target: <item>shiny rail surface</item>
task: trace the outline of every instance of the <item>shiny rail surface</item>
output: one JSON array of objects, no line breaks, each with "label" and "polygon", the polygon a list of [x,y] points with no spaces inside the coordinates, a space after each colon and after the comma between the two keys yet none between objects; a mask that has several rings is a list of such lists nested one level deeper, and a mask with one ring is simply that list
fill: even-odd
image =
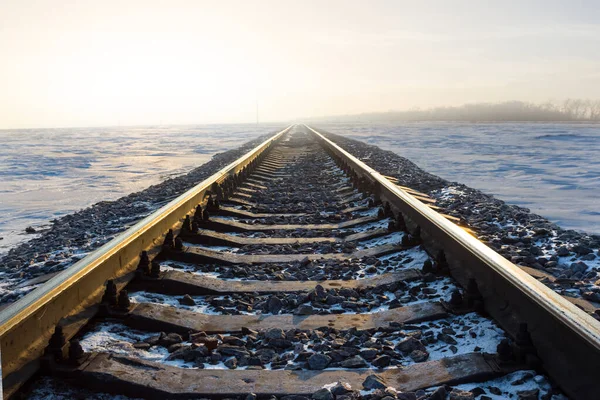
[{"label": "shiny rail surface", "polygon": [[516,337],[521,323],[526,323],[544,367],[547,371],[571,397],[579,399],[592,399],[598,392],[597,371],[600,371],[600,324],[592,317],[538,281],[455,224],[443,217],[410,194],[327,138],[317,130],[306,126],[333,155],[352,168],[358,175],[368,179],[382,199],[389,202],[393,209],[401,211],[407,220],[412,222],[413,227],[419,226],[425,244],[431,255],[443,248],[453,276],[465,287],[471,278],[475,278],[485,301],[486,309],[501,326]]},{"label": "shiny rail surface", "polygon": [[202,201],[205,193],[213,185],[236,173],[258,157],[289,130],[290,126],[273,136],[249,152],[139,222],[103,246],[51,279],[35,290],[0,312],[0,339],[4,396],[8,397],[39,368],[39,359],[54,328],[60,320],[68,316],[80,314],[74,329],[66,336],[73,336],[89,317],[94,315],[94,310],[86,311],[99,301],[102,294],[103,286],[107,280],[121,277],[134,269],[142,251],[151,251],[161,243],[161,239],[168,230],[174,228],[181,223],[180,219]]},{"label": "shiny rail surface", "polygon": [[[507,260],[437,211],[432,199],[409,188],[402,188],[355,157],[313,127],[295,124],[278,133],[7,308],[0,312],[0,342],[2,354],[3,388],[5,399],[13,395],[39,368],[68,380],[75,373],[80,386],[137,397],[156,398],[238,397],[252,389],[260,396],[290,394],[310,395],[330,382],[345,379],[361,383],[375,370],[345,368],[286,370],[185,369],[103,351],[82,355],[78,363],[43,356],[56,326],[60,326],[68,342],[94,317],[118,319],[130,328],[153,332],[170,332],[182,335],[226,335],[255,330],[257,337],[272,329],[296,330],[351,329],[377,332],[473,312],[492,318],[513,339],[516,350],[528,348],[523,357],[514,354],[509,362],[500,355],[477,351],[416,363],[405,368],[376,369],[381,376],[401,390],[416,390],[461,381],[478,382],[528,367],[540,367],[573,399],[594,399],[598,392],[597,373],[600,369],[600,323]],[[145,250],[154,261],[180,261],[207,271],[214,267],[245,265],[245,272],[252,274],[264,264],[288,263],[343,262],[418,248],[438,266],[446,265],[449,273],[437,271],[438,278],[453,279],[465,289],[474,286],[484,308],[453,306],[445,301],[426,301],[369,313],[330,314],[262,313],[242,315],[213,315],[177,308],[171,309],[145,300],[125,307],[105,301],[99,306],[107,281],[114,280],[116,287],[178,296],[243,293],[280,294],[330,289],[335,287],[356,288],[422,280],[433,273],[414,268],[360,278],[292,279],[232,280],[173,270],[153,274],[148,272],[148,259],[142,264],[140,254]],[[345,236],[319,236],[326,230],[336,232],[355,225],[379,222],[397,217],[406,223],[401,242],[390,243],[356,251],[322,252],[237,253],[203,247],[212,245],[241,246],[250,245],[277,246],[346,243],[399,233],[395,224]],[[307,222],[301,218],[321,215],[320,210],[278,210],[269,207],[269,201],[279,194],[278,184],[288,179],[285,196],[292,205],[309,192],[322,190],[324,175],[336,177],[328,189],[347,221]],[[312,151],[323,164],[310,165],[323,174],[303,188],[307,170],[301,159]],[[219,193],[228,187],[222,208],[209,209],[208,193]],[[299,237],[287,233],[300,230],[314,230],[319,234]],[[231,232],[268,232],[258,237],[234,236]],[[376,211],[377,217],[352,213],[366,210]],[[298,142],[288,141],[297,129],[302,137]],[[191,217],[201,225],[190,230]],[[524,335],[533,342],[522,344]],[[340,189],[333,189],[339,176]],[[268,220],[266,224],[256,223],[260,218]]]}]

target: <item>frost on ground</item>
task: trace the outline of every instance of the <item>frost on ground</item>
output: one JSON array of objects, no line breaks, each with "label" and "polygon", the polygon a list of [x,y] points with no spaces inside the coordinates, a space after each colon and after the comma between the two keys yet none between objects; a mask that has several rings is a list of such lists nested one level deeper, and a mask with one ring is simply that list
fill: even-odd
[{"label": "frost on ground", "polygon": [[81,346],[85,352],[109,352],[114,354],[125,355],[140,358],[149,361],[160,362],[164,362],[169,354],[166,348],[159,346],[155,346],[148,349],[137,349],[134,344],[149,339],[152,335],[144,332],[133,330],[123,325],[105,322],[97,325],[94,330],[85,334],[80,341]]},{"label": "frost on ground", "polygon": [[[336,288],[324,289],[321,285],[309,292],[279,293],[261,295],[252,293],[238,293],[222,295],[190,296],[172,296],[141,291],[130,293],[131,300],[138,303],[145,302],[180,308],[207,314],[250,315],[295,314],[300,315],[358,313],[373,313],[419,303],[444,300],[449,300],[453,291],[459,290],[450,278],[429,274],[420,279],[409,281],[399,281],[374,287],[360,288]],[[418,246],[379,257],[370,257],[363,260],[348,260],[343,263],[336,260],[326,263],[315,261],[304,264],[296,262],[282,265],[272,263],[252,265],[251,272],[244,265],[194,265],[169,261],[160,267],[165,270],[177,269],[209,278],[215,278],[234,281],[245,280],[266,280],[281,276],[283,280],[310,280],[339,279],[341,274],[348,274],[354,279],[369,278],[380,274],[411,269],[420,270],[426,260],[430,259],[427,253]],[[385,237],[376,240],[386,241]]]},{"label": "frost on ground", "polygon": [[520,213],[515,214],[511,212],[517,206],[509,206],[502,204],[490,210],[487,205],[479,205],[474,199],[473,190],[465,187],[449,186],[433,193],[441,202],[437,204],[446,207],[448,213],[468,220],[470,225],[478,233],[478,237],[506,258],[516,264],[541,270],[555,277],[556,281],[543,282],[559,293],[582,298],[600,304],[600,237],[571,231],[566,231],[538,216],[531,214],[525,209],[520,209]]},{"label": "frost on ground", "polygon": [[320,254],[345,253],[349,255],[358,250],[364,250],[380,246],[389,245],[400,245],[404,234],[403,232],[392,232],[375,238],[359,241],[328,243],[330,242],[310,243],[270,244],[252,244],[239,247],[196,244],[183,241],[184,247],[201,249],[207,251],[237,254],[251,254],[255,255],[266,254]]},{"label": "frost on ground", "polygon": [[[442,400],[446,399],[455,400],[504,400],[508,399],[521,400],[535,400],[539,399],[552,400],[567,400],[569,399],[552,386],[547,377],[538,374],[532,370],[525,370],[508,374],[498,378],[483,382],[471,383],[465,383],[457,385],[447,385],[418,390],[414,392],[402,392],[391,386],[379,389],[365,389],[365,384],[369,378],[361,385],[352,385],[347,382],[334,382],[324,385],[319,394],[319,398],[327,398],[327,392],[334,393],[347,393],[354,392],[353,398],[360,399],[380,399],[384,398],[393,399],[411,400],[415,399],[422,400]],[[378,375],[371,375],[372,378]],[[381,381],[384,386],[385,381]]]},{"label": "frost on ground", "polygon": [[[400,185],[412,188],[427,194],[437,200],[436,206],[441,207],[443,213],[460,218],[477,236],[481,240],[515,264],[530,267],[550,274],[554,279],[543,282],[559,293],[579,297],[593,302],[596,309],[595,317],[600,319],[600,242],[600,236],[564,229],[525,208],[510,204],[465,185],[448,181],[423,170],[409,160],[390,151],[383,150],[375,146],[330,133],[320,131],[339,145],[384,175],[397,178]],[[567,205],[569,200],[565,199]]]},{"label": "frost on ground", "polygon": [[376,221],[364,224],[359,225],[349,228],[343,228],[336,231],[341,233],[347,235],[358,233],[362,233],[378,229],[387,229],[388,226],[391,219],[387,218],[383,218],[383,219]]},{"label": "frost on ground", "polygon": [[[389,168],[379,171],[387,175],[403,175],[403,181],[409,181],[412,174],[415,178],[414,184],[424,184],[422,169],[447,180],[457,181],[504,199],[509,203],[523,205],[566,228],[600,234],[600,215],[596,202],[600,194],[600,164],[596,161],[600,148],[598,124],[540,123],[459,123],[437,122],[415,123],[356,123],[318,124],[323,128],[344,136],[337,143],[348,150],[356,139],[373,146],[362,145],[358,157],[370,165],[388,162]],[[422,171],[414,171],[414,166],[400,160],[412,160],[421,167]],[[392,150],[385,154],[380,149]],[[382,156],[387,159],[383,162],[379,162]],[[421,188],[429,190],[431,186]]]},{"label": "frost on ground", "polygon": [[369,330],[363,331],[354,329],[342,330],[323,328],[305,331],[294,329],[286,331],[276,328],[258,332],[250,331],[239,334],[207,335],[202,332],[185,337],[174,333],[146,332],[136,331],[118,323],[104,322],[96,324],[79,340],[85,352],[107,352],[185,368],[244,369],[250,366],[267,369],[380,368],[399,368],[426,361],[437,360],[450,356],[476,352],[494,353],[501,340],[505,338],[503,331],[492,322],[473,313],[462,316],[453,316],[441,320],[413,325],[400,326],[385,331]]},{"label": "frost on ground", "polygon": [[488,399],[496,400],[515,399],[531,399],[546,398],[550,400],[567,400],[567,397],[561,394],[554,394],[556,393],[551,384],[545,376],[539,374],[535,371],[519,371],[488,381],[480,383],[470,383],[457,385],[453,387],[458,390],[467,391],[476,394],[481,398],[486,395]]},{"label": "frost on ground", "polygon": [[0,303],[13,302],[35,288],[39,283],[26,288],[17,289],[18,285],[30,279],[64,270],[94,250],[105,244],[119,234],[143,218],[247,152],[272,134],[261,136],[236,149],[215,155],[210,161],[186,174],[178,177],[168,179],[161,183],[113,201],[102,201],[82,210],[51,221],[52,225],[39,236],[10,250],[7,254],[0,256],[0,277],[4,285],[0,290]]},{"label": "frost on ground", "polygon": [[267,294],[261,295],[249,293],[241,293],[222,295],[194,296],[173,296],[142,291],[130,293],[130,300],[135,303],[151,303],[184,309],[205,314],[222,315],[263,315],[286,314],[306,315],[325,314],[369,314],[420,303],[444,300],[448,300],[453,292],[459,288],[448,278],[433,279],[426,283],[422,281],[402,282],[393,283],[371,288],[345,289],[325,289],[320,286],[309,292],[300,292]]},{"label": "frost on ground", "polygon": [[403,232],[395,232],[390,234],[376,238],[358,242],[357,250],[361,250],[375,247],[380,246],[388,245],[390,244],[397,245],[401,244],[402,240],[405,235]]},{"label": "frost on ground", "polygon": [[169,262],[170,268],[177,268],[180,264],[184,270],[202,275],[215,277],[226,280],[264,280],[297,281],[335,279],[347,280],[372,277],[383,273],[400,271],[408,269],[421,269],[425,261],[429,259],[428,255],[421,247],[414,247],[378,257],[364,257],[360,259],[348,259],[344,260],[328,259],[309,260],[286,263],[270,263],[246,265],[242,264],[231,265],[209,264],[192,265],[175,262]]},{"label": "frost on ground", "polygon": [[[550,400],[568,400],[566,396],[559,394],[554,390],[546,377],[538,374],[533,371],[519,371],[485,382],[459,384],[459,385],[431,388],[413,393],[414,397],[407,393],[402,397],[402,392],[390,387],[386,388],[384,393],[380,390],[365,390],[358,383],[353,386],[348,383],[334,382],[324,385],[323,389],[337,393],[341,392],[345,393],[354,391],[357,395],[353,394],[352,398],[362,399],[382,398],[389,394],[394,398],[421,398],[426,399],[434,393],[438,394],[437,399],[442,398],[438,395],[443,392],[448,393],[454,392],[451,398],[458,398],[459,393],[466,398],[494,400],[517,399],[539,399],[544,398]],[[66,385],[65,383],[48,377],[44,377],[37,381],[27,394],[27,400],[142,400],[119,395],[112,395],[105,393],[97,393]],[[221,368],[224,363],[219,363],[216,367]],[[212,369],[212,364],[205,369]]]}]

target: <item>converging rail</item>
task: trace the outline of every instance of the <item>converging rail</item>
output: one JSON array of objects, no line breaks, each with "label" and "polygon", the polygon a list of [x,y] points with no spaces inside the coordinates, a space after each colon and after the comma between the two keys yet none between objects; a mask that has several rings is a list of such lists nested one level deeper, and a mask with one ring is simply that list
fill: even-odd
[{"label": "converging rail", "polygon": [[[0,333],[4,397],[13,396],[37,371],[91,390],[144,398],[221,398],[254,393],[259,396],[311,395],[320,391],[342,394],[351,389],[383,389],[389,386],[404,392],[463,382],[484,382],[506,374],[533,368],[547,373],[570,398],[591,399],[597,395],[596,375],[600,368],[600,325],[593,318],[476,239],[450,217],[437,212],[433,200],[412,189],[399,186],[338,146],[315,128],[297,124],[282,130],[242,157],[176,199],[12,305],[0,312]],[[128,350],[97,347],[91,338],[101,330],[128,332]]]},{"label": "converging rail", "polygon": [[108,279],[119,279],[118,286],[123,287],[133,277],[126,275],[136,268],[140,253],[144,251],[155,252],[163,236],[167,231],[180,225],[180,218],[205,200],[206,194],[214,184],[218,184],[253,164],[257,164],[261,155],[292,127],[287,127],[251,151],[133,226],[129,229],[18,301],[0,312],[0,345],[2,360],[3,389],[5,397],[10,397],[39,367],[39,361],[55,327],[64,318],[71,316],[65,323],[64,330],[66,338],[74,336],[97,311],[97,305],[102,296],[103,288]]},{"label": "converging rail", "polygon": [[312,128],[308,127],[319,139],[341,162],[349,167],[361,178],[365,178],[382,200],[390,202],[397,212],[401,212],[409,225],[420,228],[424,245],[432,255],[443,251],[453,277],[466,287],[471,279],[475,280],[484,300],[486,311],[516,338],[521,324],[525,323],[547,372],[563,385],[563,389],[574,398],[591,398],[598,386],[593,377],[600,366],[600,326],[596,320],[507,260],[459,227],[424,205],[407,192],[394,184]]}]

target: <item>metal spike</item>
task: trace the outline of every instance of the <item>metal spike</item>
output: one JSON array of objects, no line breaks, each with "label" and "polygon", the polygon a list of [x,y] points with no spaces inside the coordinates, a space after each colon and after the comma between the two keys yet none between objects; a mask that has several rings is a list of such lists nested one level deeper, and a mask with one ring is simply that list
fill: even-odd
[{"label": "metal spike", "polygon": [[150,261],[148,256],[147,251],[142,251],[141,255],[140,256],[140,260],[137,269],[137,271],[139,271],[141,275],[149,275],[150,271]]},{"label": "metal spike", "polygon": [[85,355],[85,353],[78,339],[73,339],[70,341],[68,353],[69,351],[69,360],[70,362],[78,364],[80,359]]},{"label": "metal spike", "polygon": [[150,276],[153,278],[159,278],[161,270],[160,269],[160,263],[153,261],[151,265],[151,269]]},{"label": "metal spike", "polygon": [[120,310],[127,311],[129,308],[131,304],[130,299],[129,299],[127,290],[124,289],[119,292],[118,303],[118,307]]},{"label": "metal spike", "polygon": [[116,285],[113,280],[108,280],[106,284],[105,292],[104,293],[101,302],[110,306],[115,306],[117,303],[117,289]]},{"label": "metal spike", "polygon": [[165,237],[163,244],[163,250],[170,250],[174,249],[175,245],[174,240],[174,234],[172,229],[169,229],[169,230]]}]

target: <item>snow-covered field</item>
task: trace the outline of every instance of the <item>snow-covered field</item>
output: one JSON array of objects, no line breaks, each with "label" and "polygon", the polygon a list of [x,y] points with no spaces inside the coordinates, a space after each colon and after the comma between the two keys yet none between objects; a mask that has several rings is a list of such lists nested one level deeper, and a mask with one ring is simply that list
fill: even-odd
[{"label": "snow-covered field", "polygon": [[[103,200],[113,200],[189,170],[208,161],[213,154],[234,148],[256,136],[281,128],[284,124],[274,125],[214,125],[192,126],[79,128],[61,129],[0,130],[0,238],[0,255],[16,244],[31,238],[24,231],[27,226],[42,227],[51,219],[67,214]],[[481,124],[429,123],[315,124],[319,127],[388,149],[408,158],[427,171],[453,181],[457,181],[492,194],[508,202],[524,206],[562,226],[600,234],[600,157],[600,125],[519,123]]]},{"label": "snow-covered field", "polygon": [[222,125],[121,127],[11,130],[0,130],[0,238],[0,255],[16,244],[31,238],[24,231],[29,225],[38,228],[54,218],[67,214],[103,200],[113,200],[160,182],[167,178],[182,174],[206,162],[216,153],[235,148],[260,135],[279,129],[283,124],[273,125]]},{"label": "snow-covered field", "polygon": [[412,161],[425,170],[448,180],[462,183],[511,203],[526,207],[565,228],[585,231],[591,233],[600,233],[600,138],[600,124],[497,123],[493,124],[416,122],[412,123],[364,123],[314,124],[319,128],[378,146],[383,149],[392,151]]}]

